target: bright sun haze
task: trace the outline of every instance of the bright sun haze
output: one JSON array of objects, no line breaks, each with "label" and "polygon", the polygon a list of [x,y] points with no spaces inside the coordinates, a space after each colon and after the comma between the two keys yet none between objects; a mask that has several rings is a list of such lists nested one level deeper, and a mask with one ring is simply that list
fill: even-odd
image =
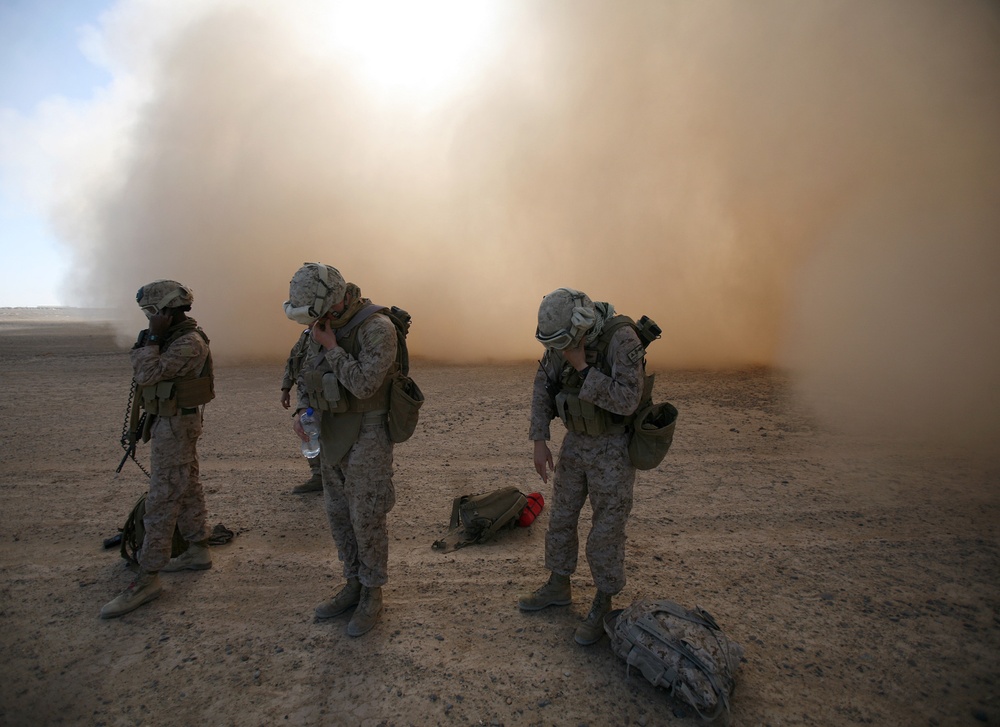
[{"label": "bright sun haze", "polygon": [[487,0],[427,0],[417,3],[404,0],[371,0],[361,3],[338,3],[330,8],[328,47],[331,52],[347,54],[363,79],[388,93],[420,96],[446,94],[475,70],[487,47],[490,34],[494,32],[497,15],[495,3]]}]

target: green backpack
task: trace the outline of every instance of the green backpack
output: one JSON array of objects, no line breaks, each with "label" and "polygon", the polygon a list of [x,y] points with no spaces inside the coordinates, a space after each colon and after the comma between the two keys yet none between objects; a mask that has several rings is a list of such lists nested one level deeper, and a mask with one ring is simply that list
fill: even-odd
[{"label": "green backpack", "polygon": [[501,528],[515,528],[518,519],[528,502],[528,498],[515,487],[507,486],[489,493],[474,495],[464,495],[456,498],[453,502],[449,531],[445,537],[433,543],[433,549],[449,552],[468,545],[489,541]]},{"label": "green backpack", "polygon": [[415,431],[419,417],[419,411],[425,400],[424,394],[416,383],[409,375],[409,357],[407,343],[407,338],[412,318],[408,312],[396,306],[386,307],[375,304],[370,304],[363,308],[343,327],[338,335],[345,335],[375,313],[382,313],[393,323],[397,336],[397,369],[391,384],[387,422],[389,437],[393,443],[401,443],[407,441]]},{"label": "green backpack", "polygon": [[[145,512],[145,504],[148,493],[144,493],[138,500],[128,515],[121,531],[120,554],[131,564],[138,565],[138,555],[144,540],[145,531],[143,520]],[[172,539],[171,558],[178,556],[187,550],[188,544],[182,536],[176,524]]]}]

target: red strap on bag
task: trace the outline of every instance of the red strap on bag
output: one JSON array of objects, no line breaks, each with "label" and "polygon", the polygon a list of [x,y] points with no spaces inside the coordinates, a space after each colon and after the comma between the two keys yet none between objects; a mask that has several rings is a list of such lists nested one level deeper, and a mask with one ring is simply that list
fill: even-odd
[{"label": "red strap on bag", "polygon": [[541,493],[535,492],[527,495],[527,503],[521,513],[517,521],[518,527],[528,527],[542,510],[544,506],[544,499]]}]

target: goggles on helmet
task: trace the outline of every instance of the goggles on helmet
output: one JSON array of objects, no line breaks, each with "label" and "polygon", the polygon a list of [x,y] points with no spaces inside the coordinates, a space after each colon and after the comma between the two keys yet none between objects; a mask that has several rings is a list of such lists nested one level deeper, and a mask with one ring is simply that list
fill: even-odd
[{"label": "goggles on helmet", "polygon": [[558,350],[564,350],[574,344],[575,337],[570,329],[565,328],[550,334],[543,334],[540,330],[536,328],[535,338],[547,348]]},{"label": "goggles on helmet", "polygon": [[555,295],[562,294],[564,298],[569,295],[573,308],[567,325],[551,333],[543,333],[540,327],[536,327],[535,338],[547,348],[561,351],[578,344],[593,326],[596,320],[596,315],[593,307],[586,295],[579,291],[569,288],[561,288],[546,297],[546,300]]},{"label": "goggles on helmet", "polygon": [[306,305],[294,306],[290,300],[283,304],[284,312],[289,319],[304,325],[310,325],[321,317],[328,311],[332,304],[339,302],[330,300],[332,294],[338,289],[323,278],[331,273],[326,271],[326,267],[316,264],[318,269],[318,273],[314,281],[317,285],[313,293],[313,300]]}]

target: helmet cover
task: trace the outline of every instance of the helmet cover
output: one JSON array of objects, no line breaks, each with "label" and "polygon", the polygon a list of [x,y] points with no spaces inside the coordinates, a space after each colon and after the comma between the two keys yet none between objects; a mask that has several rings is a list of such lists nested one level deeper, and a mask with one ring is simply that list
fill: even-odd
[{"label": "helmet cover", "polygon": [[157,280],[141,287],[136,294],[136,301],[141,310],[149,317],[167,308],[179,308],[192,305],[193,301],[193,293],[189,288],[173,280]]},{"label": "helmet cover", "polygon": [[590,298],[583,292],[570,288],[560,288],[543,297],[538,314],[538,326],[536,330],[536,339],[548,348],[562,350],[578,344],[597,319],[596,309]]},{"label": "helmet cover", "polygon": [[318,263],[306,263],[296,271],[290,283],[289,298],[283,305],[286,316],[290,319],[303,325],[309,325],[329,311],[330,308],[343,300],[346,292],[347,282],[336,268]]}]

